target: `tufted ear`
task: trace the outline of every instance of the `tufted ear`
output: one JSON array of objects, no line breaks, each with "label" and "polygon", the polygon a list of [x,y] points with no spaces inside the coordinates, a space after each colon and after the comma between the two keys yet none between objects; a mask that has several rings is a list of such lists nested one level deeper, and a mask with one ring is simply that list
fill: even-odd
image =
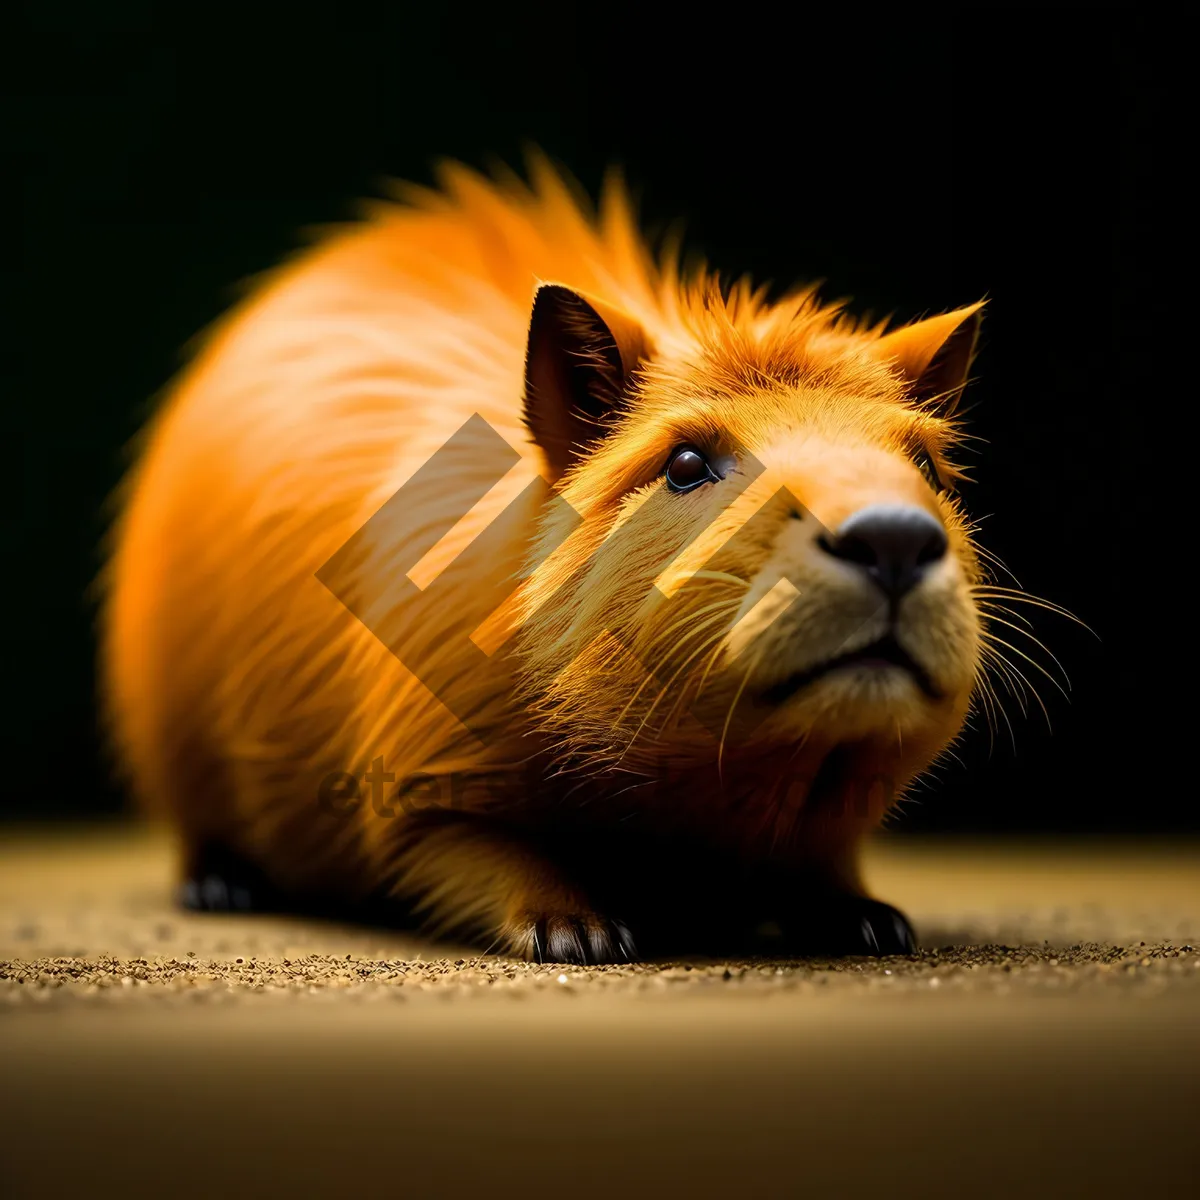
[{"label": "tufted ear", "polygon": [[955,409],[967,380],[968,371],[975,353],[984,301],[958,310],[926,319],[893,331],[877,341],[872,351],[878,358],[890,361],[909,382],[911,394],[920,401],[936,401],[941,409],[948,413]]},{"label": "tufted ear", "polygon": [[535,293],[526,352],[524,419],[535,443],[542,449],[555,481],[576,461],[583,447],[605,435],[609,426],[627,405],[630,376],[648,353],[648,342],[640,325],[628,314],[559,284],[544,284]]}]

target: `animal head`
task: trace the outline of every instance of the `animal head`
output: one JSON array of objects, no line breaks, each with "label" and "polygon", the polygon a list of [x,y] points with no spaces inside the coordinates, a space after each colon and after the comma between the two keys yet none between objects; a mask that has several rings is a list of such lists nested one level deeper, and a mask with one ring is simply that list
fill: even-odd
[{"label": "animal head", "polygon": [[671,330],[650,329],[600,298],[552,284],[539,287],[533,302],[526,362],[526,423],[565,504],[549,504],[541,520],[545,547],[557,546],[527,583],[519,648],[528,701],[567,756],[653,772],[666,762],[691,765],[851,746],[896,752],[910,778],[955,738],[969,710],[981,667],[980,564],[956,491],[959,430],[954,413],[975,348],[981,304],[885,332],[856,325],[805,291],[769,307],[743,287],[728,295],[702,282],[683,305]]}]

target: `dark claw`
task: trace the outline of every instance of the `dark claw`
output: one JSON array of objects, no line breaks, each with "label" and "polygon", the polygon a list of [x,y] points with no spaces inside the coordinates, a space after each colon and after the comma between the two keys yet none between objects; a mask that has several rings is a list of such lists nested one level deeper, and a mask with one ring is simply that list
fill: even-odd
[{"label": "dark claw", "polygon": [[219,876],[211,875],[203,878],[199,888],[202,906],[206,911],[225,912],[230,910],[230,890],[224,879]]},{"label": "dark claw", "polygon": [[197,912],[242,912],[267,909],[270,890],[259,872],[234,854],[219,848],[205,846],[193,858],[191,876],[179,887],[178,900],[182,907]]},{"label": "dark claw", "polygon": [[531,946],[533,959],[538,962],[589,965],[633,961],[638,955],[631,933],[623,923],[613,920],[572,916],[550,916],[537,919],[533,924]]},{"label": "dark claw", "polygon": [[182,907],[193,911],[208,912],[246,912],[254,908],[252,893],[245,885],[231,883],[218,875],[207,875],[200,879],[191,879],[184,882],[179,889],[179,901]]},{"label": "dark claw", "polygon": [[228,911],[228,890],[222,880],[216,876],[205,876],[198,879],[189,879],[181,885],[179,896],[181,905],[189,910],[201,912],[221,912]]},{"label": "dark claw", "polygon": [[805,956],[824,957],[914,955],[917,950],[916,936],[906,917],[894,907],[875,900],[853,896],[838,896],[834,898],[815,899],[802,915],[787,923],[784,941],[788,952]]}]

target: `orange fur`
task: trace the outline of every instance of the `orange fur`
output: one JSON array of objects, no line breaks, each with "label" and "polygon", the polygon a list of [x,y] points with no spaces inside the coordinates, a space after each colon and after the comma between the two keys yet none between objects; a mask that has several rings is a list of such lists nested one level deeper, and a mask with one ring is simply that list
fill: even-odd
[{"label": "orange fur", "polygon": [[[177,823],[186,847],[216,840],[239,851],[287,891],[357,897],[382,892],[415,900],[433,929],[461,929],[536,955],[535,917],[581,918],[584,939],[601,919],[591,893],[526,834],[592,810],[601,824],[628,816],[670,838],[676,830],[745,862],[775,861],[859,888],[853,853],[863,834],[959,733],[980,674],[979,564],[957,501],[930,488],[911,456],[920,446],[949,478],[958,431],[948,405],[915,395],[912,384],[974,307],[891,334],[858,325],[805,290],[773,303],[743,282],[724,290],[705,270],[687,274],[646,251],[619,183],[612,181],[594,218],[550,167],[535,162],[531,187],[445,167],[439,191],[413,190],[284,267],[214,331],[151,426],[115,532],[103,657],[115,739],[140,797]],[[828,530],[869,502],[890,501],[922,507],[945,525],[952,546],[943,572],[905,602],[906,637],[940,687],[941,701],[918,697],[911,683],[832,677],[786,706],[743,721],[746,697],[829,654],[873,620],[872,608],[811,562],[811,525],[790,520],[788,494]],[[552,470],[523,425],[526,342],[535,287],[556,282],[602,305],[637,335],[627,413],[556,484],[583,524],[567,537],[566,512],[521,489]],[[411,559],[409,542],[491,482],[484,456],[463,445],[454,479],[412,497],[413,525],[364,538],[344,572],[370,613],[369,630],[317,579],[317,571],[476,413],[519,454],[520,463],[423,557],[414,579],[462,585],[392,603],[366,586]],[[366,802],[339,816],[316,799],[332,771],[362,776],[377,758],[395,778],[487,776],[454,813],[389,814]],[[475,738],[390,651],[415,639],[434,657],[477,631],[476,642],[510,643],[488,672],[462,683],[488,737]],[[763,472],[723,509],[716,488],[663,500],[663,461],[683,441],[753,455]],[[645,503],[662,505],[636,549],[614,563],[601,548]],[[842,800],[872,778],[887,782],[863,804],[810,794],[834,751]],[[485,565],[465,553],[517,496],[510,534]],[[775,586],[783,569],[803,582],[791,608]],[[497,616],[493,609],[518,577],[522,587]],[[729,541],[758,512],[754,538]],[[675,607],[646,599],[655,581]]]}]

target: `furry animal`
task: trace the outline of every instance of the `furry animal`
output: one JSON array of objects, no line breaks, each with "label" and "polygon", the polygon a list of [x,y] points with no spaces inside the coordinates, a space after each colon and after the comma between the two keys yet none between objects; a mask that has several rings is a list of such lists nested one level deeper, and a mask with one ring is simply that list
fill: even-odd
[{"label": "furry animal", "polygon": [[976,345],[980,303],[892,330],[856,322],[805,288],[778,300],[647,250],[620,182],[611,180],[595,213],[544,161],[534,161],[529,184],[445,166],[438,191],[414,189],[327,238],[271,277],[211,333],[148,429],[114,531],[103,632],[103,672],[114,741],[138,797],[179,831],[185,900],[201,907],[342,903],[415,916],[429,932],[544,961],[587,962],[770,945],[794,953],[902,953],[915,945],[905,917],[867,894],[857,864],[862,839],[958,735],[984,683],[986,577],[958,498],[956,407]]}]

